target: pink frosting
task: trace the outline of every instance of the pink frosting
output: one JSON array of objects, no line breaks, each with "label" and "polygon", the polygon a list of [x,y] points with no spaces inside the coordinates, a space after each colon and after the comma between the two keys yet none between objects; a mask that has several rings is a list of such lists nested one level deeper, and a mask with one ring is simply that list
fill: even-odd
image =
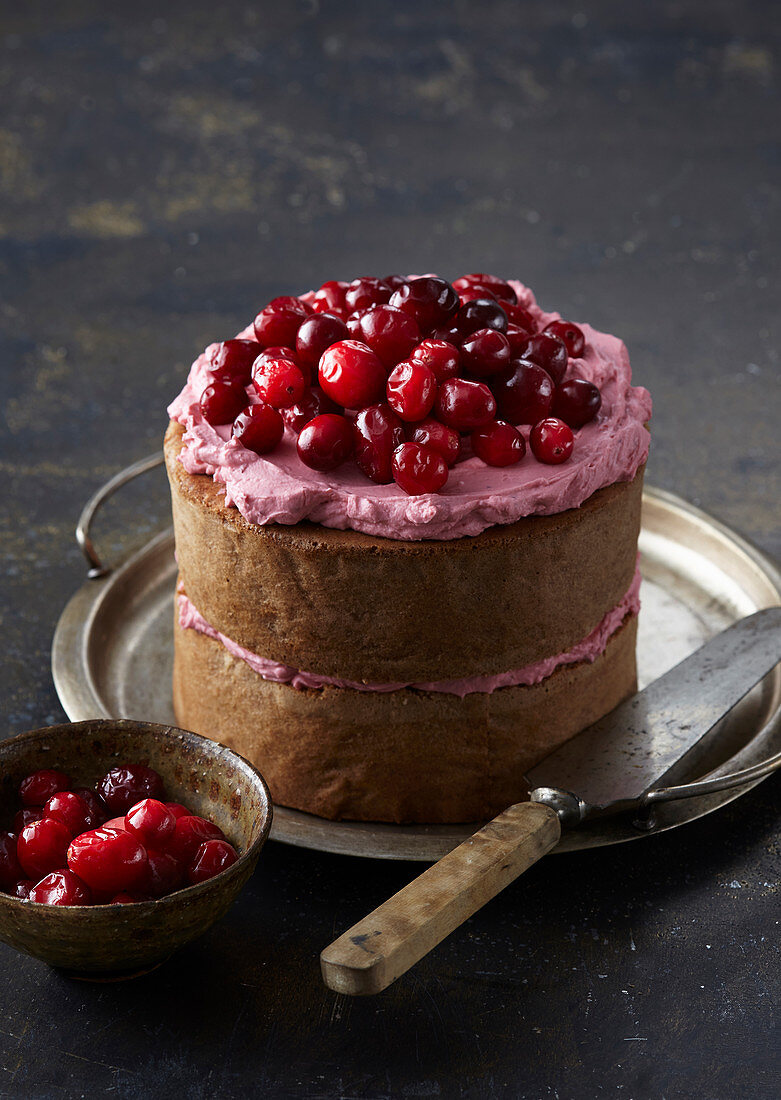
[{"label": "pink frosting", "polygon": [[[203,419],[198,400],[211,379],[208,348],[193,364],[186,385],[168,409],[169,416],[186,427],[180,461],[189,473],[210,475],[225,487],[225,500],[253,524],[294,524],[305,519],[329,527],[361,531],[371,535],[400,539],[448,539],[476,535],[490,526],[511,523],[526,515],[554,514],[580,505],[597,490],[618,481],[631,480],[647,456],[650,437],[645,425],[651,414],[651,397],[644,388],[631,386],[631,370],[626,347],[619,339],[581,324],[587,342],[583,358],[569,362],[568,376],[584,377],[599,386],[603,403],[597,418],[576,432],[572,457],[560,466],[541,465],[529,451],[518,465],[502,468],[489,467],[476,457],[468,457],[451,469],[448,482],[440,493],[409,497],[396,484],[378,485],[369,480],[349,461],[335,471],[320,473],[305,466],[297,457],[294,434],[287,429],[278,449],[261,457],[230,438],[230,426],[214,428]],[[560,317],[559,313],[546,313],[538,307],[531,291],[520,283],[512,282],[520,303],[531,312],[542,326]],[[251,325],[238,336],[253,337]],[[257,400],[248,389],[249,401]]]},{"label": "pink frosting", "polygon": [[218,641],[235,657],[242,660],[265,680],[288,684],[297,690],[332,686],[367,692],[389,692],[411,687],[422,691],[447,693],[461,697],[473,693],[490,693],[502,687],[536,684],[551,675],[558,667],[583,661],[592,662],[603,653],[611,636],[618,630],[627,614],[637,614],[640,606],[639,592],[641,577],[638,567],[629,589],[618,605],[609,612],[589,635],[567,652],[540,660],[521,669],[489,676],[477,676],[445,681],[402,683],[374,683],[354,681],[306,672],[259,656],[241,646],[211,626],[181,590],[178,595],[178,609],[179,625],[184,629],[193,629]]}]

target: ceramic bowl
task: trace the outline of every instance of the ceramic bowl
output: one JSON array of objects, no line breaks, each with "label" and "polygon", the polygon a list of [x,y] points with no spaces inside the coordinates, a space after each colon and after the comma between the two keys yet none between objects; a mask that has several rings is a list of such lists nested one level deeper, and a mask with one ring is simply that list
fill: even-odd
[{"label": "ceramic bowl", "polygon": [[203,933],[225,913],[252,874],[271,825],[272,809],[268,789],[262,775],[245,759],[228,748],[196,734],[167,726],[132,721],[100,719],[39,729],[0,742],[0,829],[8,829],[18,804],[18,785],[26,775],[48,766],[68,773],[75,786],[91,786],[111,768],[121,763],[143,763],[162,775],[168,800],[182,802],[195,813],[216,822],[239,853],[239,861],[215,877],[156,900],[123,905],[60,906],[32,903],[0,893],[0,939],[17,949],[80,977],[123,977],[143,973],[161,963],[179,947]]}]

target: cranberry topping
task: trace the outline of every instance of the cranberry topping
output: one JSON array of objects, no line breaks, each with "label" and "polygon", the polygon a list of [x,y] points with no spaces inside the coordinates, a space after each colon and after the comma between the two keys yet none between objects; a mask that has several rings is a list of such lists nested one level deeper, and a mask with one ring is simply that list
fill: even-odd
[{"label": "cranberry topping", "polygon": [[552,379],[544,369],[536,364],[525,360],[517,360],[512,362],[507,370],[494,379],[492,383],[497,402],[499,416],[513,424],[525,423],[532,424],[549,415],[552,406],[554,387]]},{"label": "cranberry topping", "polygon": [[21,879],[12,885],[8,890],[9,894],[21,900],[28,900],[31,889],[36,885],[33,879]]},{"label": "cranberry topping", "polygon": [[418,344],[407,358],[413,363],[420,363],[430,369],[438,383],[457,375],[460,367],[460,353],[457,347],[448,341],[436,339],[427,339]]},{"label": "cranberry topping", "polygon": [[18,836],[25,827],[35,821],[40,820],[44,815],[43,807],[26,807],[17,811],[12,820],[12,831]]},{"label": "cranberry topping", "polygon": [[125,828],[146,847],[163,847],[174,834],[177,817],[161,801],[149,798],[141,801],[130,808],[125,816]]},{"label": "cranberry topping", "polygon": [[459,457],[460,449],[460,438],[458,432],[454,429],[433,418],[427,418],[411,426],[410,441],[418,443],[440,454],[448,466],[452,466]]},{"label": "cranberry topping", "polygon": [[350,422],[344,417],[336,414],[328,413],[317,416],[302,429],[297,442],[297,450],[300,460],[308,467],[322,472],[334,469],[342,464],[350,455],[352,448],[352,430]]},{"label": "cranberry topping", "polygon": [[439,388],[436,404],[436,417],[447,425],[457,430],[466,432],[482,426],[494,418],[497,406],[495,398],[486,384],[459,378],[454,378],[445,381]]},{"label": "cranberry topping", "polygon": [[331,280],[324,283],[315,293],[312,303],[312,307],[315,312],[331,312],[340,317],[345,308],[345,293],[349,284],[342,281]]},{"label": "cranberry topping", "polygon": [[532,452],[539,461],[548,464],[561,464],[569,458],[573,449],[573,435],[571,429],[562,420],[551,417],[539,421],[532,429],[529,440]]},{"label": "cranberry topping", "polygon": [[92,895],[90,889],[78,876],[68,869],[62,869],[47,875],[30,890],[28,900],[32,902],[63,906],[71,906],[90,905],[92,901]]},{"label": "cranberry topping", "polygon": [[447,281],[434,277],[424,277],[411,280],[404,285],[395,290],[390,300],[391,305],[401,309],[414,318],[423,334],[434,328],[446,324],[459,308],[459,298],[453,287]]},{"label": "cranberry topping", "polygon": [[380,401],[384,398],[386,371],[376,354],[366,344],[353,340],[344,340],[329,347],[320,359],[319,372],[320,385],[326,395],[344,408],[362,408]]},{"label": "cranberry topping", "polygon": [[24,872],[18,858],[17,849],[18,838],[16,834],[8,832],[0,832],[0,890],[6,890],[16,882],[24,877]]},{"label": "cranberry topping", "polygon": [[252,371],[252,382],[255,390],[263,402],[277,409],[285,408],[298,402],[304,394],[306,383],[302,372],[293,361],[282,359],[273,359],[256,363]]},{"label": "cranberry topping", "polygon": [[402,490],[409,495],[418,495],[438,492],[446,483],[448,476],[448,467],[441,455],[434,450],[416,442],[406,442],[397,447],[393,454],[392,463],[393,477]]},{"label": "cranberry topping", "polygon": [[352,426],[355,462],[364,474],[376,483],[383,484],[390,483],[393,479],[391,467],[392,456],[396,447],[404,441],[404,432],[402,423],[389,404],[382,403],[363,409],[357,414]]},{"label": "cranberry topping", "polygon": [[44,808],[44,816],[58,821],[68,829],[72,838],[82,832],[95,827],[99,824],[99,820],[94,819],[86,802],[77,794],[67,791],[55,794],[47,802]]},{"label": "cranberry topping", "polygon": [[115,814],[125,814],[132,805],[145,798],[162,798],[164,792],[162,779],[156,771],[142,764],[131,764],[114,767],[97,784],[98,791],[109,810]]},{"label": "cranberry topping", "polygon": [[250,371],[255,360],[262,351],[261,345],[255,341],[243,339],[233,339],[220,343],[212,352],[210,358],[211,372],[214,379],[230,383],[238,383],[243,386],[248,386],[250,379]]},{"label": "cranberry topping", "polygon": [[184,867],[190,866],[200,846],[205,842],[211,840],[225,840],[224,835],[219,827],[213,823],[196,815],[192,815],[179,818],[176,823],[174,835],[168,846],[169,853]]},{"label": "cranberry topping", "polygon": [[347,326],[341,318],[326,312],[321,312],[306,319],[299,329],[296,340],[296,351],[300,362],[311,368],[316,368],[324,351],[333,344],[348,338],[348,331]]},{"label": "cranberry topping", "polygon": [[550,376],[556,384],[562,380],[567,369],[568,359],[566,346],[561,338],[549,333],[540,333],[530,337],[523,353],[524,358],[528,359],[542,367]]},{"label": "cranberry topping", "polygon": [[191,884],[196,884],[212,878],[238,861],[238,856],[236,851],[231,844],[224,840],[215,839],[204,842],[198,849],[189,870],[188,876]]},{"label": "cranberry topping", "polygon": [[323,413],[337,412],[338,406],[327,397],[319,387],[313,387],[304,394],[300,401],[285,409],[281,413],[284,423],[294,431],[298,433],[313,419]]},{"label": "cranberry topping", "polygon": [[471,435],[472,450],[482,461],[491,466],[502,467],[515,464],[523,458],[526,452],[526,446],[523,438],[516,428],[504,421],[496,420],[474,431]]},{"label": "cranberry topping", "polygon": [[254,329],[257,340],[264,348],[274,345],[295,346],[297,332],[303,322],[311,313],[312,309],[298,298],[291,296],[282,296],[273,299],[255,318]]},{"label": "cranberry topping", "polygon": [[19,788],[19,793],[22,803],[26,806],[42,806],[56,793],[70,789],[71,781],[69,777],[63,773],[54,769],[41,769],[23,779]]},{"label": "cranberry topping", "polygon": [[455,280],[453,285],[457,291],[467,290],[474,286],[478,286],[486,288],[498,299],[512,303],[517,303],[517,295],[508,282],[488,273],[473,273],[461,277]]},{"label": "cranberry topping", "polygon": [[147,876],[145,880],[144,887],[147,893],[154,898],[169,894],[178,889],[185,883],[185,868],[171,853],[147,847]]},{"label": "cranberry topping", "polygon": [[386,389],[388,402],[394,410],[403,420],[411,422],[420,420],[427,416],[433,406],[437,391],[436,379],[432,371],[424,364],[407,361],[398,364],[391,373],[388,379]]},{"label": "cranberry topping", "polygon": [[281,440],[284,429],[284,421],[279,411],[266,403],[262,402],[248,407],[235,418],[231,435],[248,449],[258,454],[264,454],[273,450]]},{"label": "cranberry topping", "polygon": [[68,867],[93,890],[99,893],[113,895],[120,891],[130,891],[137,887],[142,888],[147,877],[147,856],[143,844],[128,831],[117,831],[103,827],[83,834],[73,839],[67,852]]},{"label": "cranberry topping", "polygon": [[389,305],[377,305],[357,315],[354,328],[350,330],[354,336],[368,345],[376,354],[386,369],[390,369],[405,359],[421,339],[419,327],[413,317],[401,310]]},{"label": "cranberry topping", "polygon": [[470,373],[478,377],[487,377],[497,373],[508,365],[511,355],[510,342],[504,334],[492,328],[482,328],[473,333],[464,340],[461,350],[461,354],[464,365]]},{"label": "cranberry topping", "polygon": [[492,329],[502,332],[506,330],[508,322],[507,316],[502,307],[497,301],[488,299],[478,299],[467,302],[460,308],[456,317],[456,323],[462,338],[483,329]]},{"label": "cranberry topping", "polygon": [[574,429],[580,428],[595,417],[601,406],[601,395],[599,389],[592,383],[582,378],[573,378],[561,382],[555,391],[552,411],[554,416],[562,420],[570,427]]},{"label": "cranberry topping", "polygon": [[59,821],[51,818],[44,818],[27,826],[19,836],[17,847],[18,859],[26,876],[33,878],[37,881],[50,872],[62,868],[66,861],[66,854],[71,838],[70,830]]},{"label": "cranberry topping", "polygon": [[514,324],[530,333],[535,333],[537,329],[537,324],[529,311],[518,305],[513,303],[502,301],[502,307],[508,318],[508,322]]},{"label": "cranberry topping", "polygon": [[212,426],[216,426],[231,423],[247,403],[247,395],[241,384],[216,381],[204,389],[199,402],[201,411],[205,420]]},{"label": "cranberry topping", "polygon": [[564,342],[569,356],[573,358],[581,358],[585,349],[585,337],[581,329],[576,325],[567,321],[561,320],[552,322],[545,327],[544,332],[558,337]]},{"label": "cranberry topping", "polygon": [[351,282],[346,289],[345,298],[345,307],[348,311],[353,312],[365,310],[374,305],[387,303],[391,297],[392,289],[384,280],[374,277],[362,277]]}]

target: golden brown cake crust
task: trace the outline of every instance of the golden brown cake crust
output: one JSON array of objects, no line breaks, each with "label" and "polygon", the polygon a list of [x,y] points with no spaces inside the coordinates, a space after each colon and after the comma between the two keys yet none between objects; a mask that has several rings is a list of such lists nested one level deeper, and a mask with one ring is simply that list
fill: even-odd
[{"label": "golden brown cake crust", "polygon": [[250,651],[298,669],[351,680],[382,683],[439,680],[507,672],[569,649],[586,637],[627,592],[635,570],[643,469],[632,480],[599,490],[580,507],[552,516],[536,516],[489,529],[477,536],[444,541],[402,541],[308,524],[257,526],[246,521],[236,509],[225,506],[222,488],[210,476],[188,474],[178,460],[183,428],[171,422],[165,439],[179,566],[188,596],[211,625]]}]

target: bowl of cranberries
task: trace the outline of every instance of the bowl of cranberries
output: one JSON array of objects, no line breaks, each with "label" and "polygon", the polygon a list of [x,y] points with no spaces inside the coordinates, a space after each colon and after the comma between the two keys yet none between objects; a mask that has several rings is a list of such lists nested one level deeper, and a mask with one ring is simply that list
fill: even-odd
[{"label": "bowl of cranberries", "polygon": [[0,743],[0,939],[21,951],[82,977],[127,976],[147,971],[208,928],[227,911],[253,871],[271,826],[271,799],[263,777],[249,762],[228,748],[196,734],[161,725],[101,719],[34,730]]}]

